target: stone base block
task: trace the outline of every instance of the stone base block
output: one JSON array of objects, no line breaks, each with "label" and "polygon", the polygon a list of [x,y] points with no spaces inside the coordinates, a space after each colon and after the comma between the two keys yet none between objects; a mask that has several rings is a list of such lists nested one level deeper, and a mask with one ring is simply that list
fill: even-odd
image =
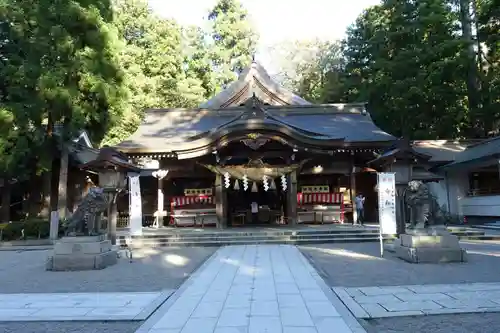
[{"label": "stone base block", "polygon": [[118,257],[117,251],[112,248],[111,240],[106,240],[104,235],[98,236],[89,236],[65,237],[58,241],[54,245],[54,252],[52,256],[48,258],[46,265],[46,270],[61,271],[69,271],[92,270],[101,269],[116,264]]},{"label": "stone base block", "polygon": [[459,240],[457,236],[451,234],[445,235],[419,235],[401,234],[400,237],[400,244],[405,247],[416,248],[460,248],[459,244]]},{"label": "stone base block", "polygon": [[82,254],[60,255],[55,255],[48,258],[46,266],[46,270],[57,271],[71,271],[94,270],[103,269],[117,263],[118,258],[117,251],[111,250],[106,252],[97,254]]},{"label": "stone base block", "polygon": [[103,241],[87,242],[68,242],[60,241],[55,243],[54,248],[54,255],[67,255],[80,253],[83,254],[97,254],[104,253],[110,251],[112,246],[111,241],[107,240],[101,240]]},{"label": "stone base block", "polygon": [[395,254],[400,258],[408,262],[413,263],[439,263],[462,262],[467,262],[467,254],[465,250],[460,248],[430,247],[408,247],[400,245],[395,245],[394,250]]}]

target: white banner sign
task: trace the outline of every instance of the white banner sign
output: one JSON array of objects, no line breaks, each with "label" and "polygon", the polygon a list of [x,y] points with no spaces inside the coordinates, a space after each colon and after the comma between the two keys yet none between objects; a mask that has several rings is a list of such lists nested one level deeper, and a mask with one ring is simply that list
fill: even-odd
[{"label": "white banner sign", "polygon": [[141,195],[140,182],[139,175],[129,175],[129,209],[130,231],[131,235],[142,235],[142,204]]},{"label": "white banner sign", "polygon": [[396,211],[396,198],[395,173],[377,173],[378,183],[378,195],[379,217],[379,221],[381,234],[397,234]]}]

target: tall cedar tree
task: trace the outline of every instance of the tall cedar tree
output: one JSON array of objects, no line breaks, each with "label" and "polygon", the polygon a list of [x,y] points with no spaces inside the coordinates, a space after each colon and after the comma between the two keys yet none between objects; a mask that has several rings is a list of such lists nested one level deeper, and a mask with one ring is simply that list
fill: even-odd
[{"label": "tall cedar tree", "polygon": [[[7,114],[13,131],[2,132],[2,143],[6,141],[11,145],[1,146],[0,150],[10,152],[10,157],[1,165],[6,173],[15,171],[17,177],[30,176],[42,172],[46,175],[44,184],[45,202],[50,191],[50,176],[53,154],[56,148],[55,135],[57,131],[65,140],[79,129],[87,129],[94,141],[99,141],[116,119],[120,117],[127,94],[123,87],[123,77],[116,56],[117,35],[111,25],[112,15],[110,3],[100,0],[5,0],[0,3],[0,20],[4,37],[1,47],[2,63],[0,74],[2,81],[1,114]],[[47,201],[43,211],[47,215]]]},{"label": "tall cedar tree", "polygon": [[375,121],[385,130],[397,136],[422,139],[451,138],[460,136],[466,124],[466,108],[465,67],[466,61],[464,44],[457,34],[457,18],[447,2],[442,0],[403,1],[399,0],[385,0],[381,5],[370,8],[360,15],[353,26],[349,29],[344,44],[344,54],[346,58],[348,75],[347,85],[350,101],[369,101]]},{"label": "tall cedar tree", "polygon": [[212,62],[212,68],[215,75],[214,80],[217,91],[223,89],[237,77],[245,67],[249,65],[256,50],[257,36],[250,23],[247,12],[237,0],[219,0],[213,9],[209,13],[208,18],[211,24],[212,50],[211,58]]}]

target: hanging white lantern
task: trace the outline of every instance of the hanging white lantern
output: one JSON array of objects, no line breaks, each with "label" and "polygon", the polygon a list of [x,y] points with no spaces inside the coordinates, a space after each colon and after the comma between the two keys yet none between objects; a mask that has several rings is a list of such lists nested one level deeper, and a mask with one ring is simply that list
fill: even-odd
[{"label": "hanging white lantern", "polygon": [[263,175],[263,186],[265,191],[268,191],[269,190],[268,177],[265,175]]},{"label": "hanging white lantern", "polygon": [[224,175],[225,189],[226,187],[226,189],[230,187],[230,176],[228,172],[227,171]]},{"label": "hanging white lantern", "polygon": [[276,190],[276,185],[274,179],[271,179],[270,185],[270,189],[272,190]]},{"label": "hanging white lantern", "polygon": [[246,192],[248,189],[248,178],[246,174],[244,175],[243,176],[243,188]]},{"label": "hanging white lantern", "polygon": [[286,175],[283,174],[281,177],[281,180],[282,190],[285,191],[287,190],[287,184]]},{"label": "hanging white lantern", "polygon": [[258,188],[256,182],[253,182],[252,188],[251,191],[254,192],[258,192]]},{"label": "hanging white lantern", "polygon": [[236,178],[233,189],[237,191],[240,189],[239,184],[238,178],[237,180]]}]

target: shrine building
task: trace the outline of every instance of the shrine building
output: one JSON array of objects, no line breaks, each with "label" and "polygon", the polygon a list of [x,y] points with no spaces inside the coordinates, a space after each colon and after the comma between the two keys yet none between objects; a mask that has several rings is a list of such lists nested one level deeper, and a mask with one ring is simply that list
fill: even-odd
[{"label": "shrine building", "polygon": [[[142,168],[140,172],[129,174],[128,201],[126,195],[117,201],[120,218],[119,227],[129,227],[134,235],[144,226],[215,226],[222,228],[241,226],[311,223],[341,223],[353,220],[353,199],[359,192],[365,196],[365,221],[377,221],[376,171],[368,166],[379,167],[384,154],[399,141],[375,125],[365,104],[313,104],[283,88],[273,80],[262,66],[254,62],[227,88],[195,109],[146,109],[144,120],[135,133],[115,147]],[[415,158],[426,160],[423,153]],[[401,157],[390,155],[391,161]],[[403,155],[414,157],[410,151]]]}]

